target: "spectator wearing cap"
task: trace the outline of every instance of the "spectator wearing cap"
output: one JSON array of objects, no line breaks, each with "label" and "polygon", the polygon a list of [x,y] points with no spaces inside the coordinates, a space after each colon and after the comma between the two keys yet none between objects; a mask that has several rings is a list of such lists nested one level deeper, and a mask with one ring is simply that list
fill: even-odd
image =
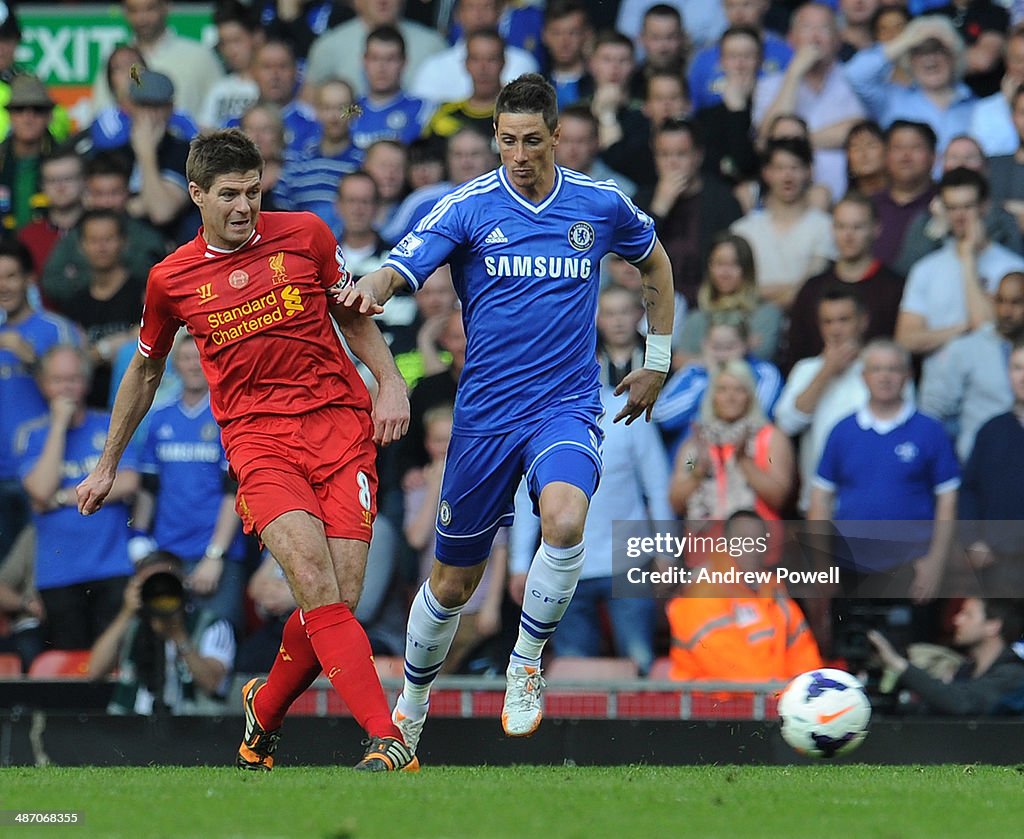
[{"label": "spectator wearing cap", "polygon": [[[121,0],[122,11],[132,34],[132,43],[140,48],[148,68],[165,74],[173,81],[175,89],[179,91],[178,106],[190,114],[197,114],[210,88],[223,74],[223,68],[212,50],[195,40],[175,35],[166,27],[171,3],[167,0]],[[96,111],[113,104],[113,94],[104,74],[98,74],[93,86],[93,106]]]},{"label": "spectator wearing cap", "polygon": [[6,107],[11,121],[11,132],[0,146],[0,217],[5,228],[19,230],[33,220],[34,208],[43,204],[40,194],[40,159],[52,151],[56,142],[47,127],[55,104],[45,84],[34,75],[20,75],[11,82],[11,95]]},{"label": "spectator wearing cap", "polygon": [[175,96],[175,88],[170,78],[164,74],[144,69],[139,75],[139,82],[130,86],[129,110],[132,126],[128,142],[116,150],[131,166],[129,189],[132,195],[127,207],[129,214],[145,220],[176,240],[176,228],[190,206],[187,181],[184,174],[189,148],[189,142],[170,133],[168,129]]}]

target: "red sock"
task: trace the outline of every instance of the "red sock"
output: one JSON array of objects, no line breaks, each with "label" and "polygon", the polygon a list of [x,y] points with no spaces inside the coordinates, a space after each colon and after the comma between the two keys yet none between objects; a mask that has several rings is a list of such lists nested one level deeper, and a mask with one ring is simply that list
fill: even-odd
[{"label": "red sock", "polygon": [[300,613],[297,608],[290,616],[284,626],[280,648],[265,685],[256,694],[253,704],[258,720],[266,731],[280,726],[290,706],[316,679],[322,668],[301,622]]},{"label": "red sock", "polygon": [[345,604],[337,603],[320,607],[304,613],[306,632],[324,671],[337,694],[344,700],[356,720],[372,738],[388,736],[401,739],[401,735],[391,720],[391,714],[372,657],[372,651],[367,637],[362,627]]}]

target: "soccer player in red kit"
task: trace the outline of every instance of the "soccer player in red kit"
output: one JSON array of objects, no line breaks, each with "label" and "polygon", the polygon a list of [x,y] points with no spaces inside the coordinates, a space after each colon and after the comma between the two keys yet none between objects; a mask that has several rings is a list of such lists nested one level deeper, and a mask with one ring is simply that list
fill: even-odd
[{"label": "soccer player in red kit", "polygon": [[[405,385],[375,324],[337,307],[333,298],[351,282],[340,248],[324,222],[310,213],[260,213],[262,159],[252,140],[235,128],[202,135],[193,140],[186,168],[190,195],[203,217],[199,234],[151,270],[137,351],[118,390],[105,448],[95,468],[78,487],[79,510],[86,516],[98,510],[111,488],[119,459],[152,402],[176,331],[183,323],[196,339],[228,458],[238,482],[237,509],[247,530],[256,533],[283,567],[299,607],[286,624],[279,654],[267,679],[252,679],[243,690],[246,730],[236,763],[246,769],[272,769],[279,728],[290,705],[323,671],[370,737],[370,747],[356,768],[370,771],[415,770],[419,767],[392,721],[365,633],[352,614],[360,594],[376,505],[375,442],[387,445],[407,430],[409,411]],[[371,370],[380,387],[374,404],[333,328],[332,315],[355,355]]]}]

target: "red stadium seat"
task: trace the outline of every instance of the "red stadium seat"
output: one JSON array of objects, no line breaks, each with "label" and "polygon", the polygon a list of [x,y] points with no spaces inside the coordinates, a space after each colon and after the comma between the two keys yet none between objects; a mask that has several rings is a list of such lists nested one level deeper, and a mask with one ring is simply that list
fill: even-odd
[{"label": "red stadium seat", "polygon": [[22,673],[21,660],[17,654],[9,653],[0,654],[0,678],[16,677],[20,677]]},{"label": "red stadium seat", "polygon": [[636,679],[639,674],[636,665],[632,660],[625,658],[571,657],[555,657],[545,671],[545,679],[552,684],[562,681],[616,681]]},{"label": "red stadium seat", "polygon": [[33,661],[29,671],[29,677],[41,679],[66,678],[86,678],[90,650],[50,650],[43,653]]}]

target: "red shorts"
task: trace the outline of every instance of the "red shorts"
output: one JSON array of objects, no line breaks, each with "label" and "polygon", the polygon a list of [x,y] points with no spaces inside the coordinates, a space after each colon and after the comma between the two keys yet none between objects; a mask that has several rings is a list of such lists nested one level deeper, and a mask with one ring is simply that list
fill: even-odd
[{"label": "red shorts", "polygon": [[239,483],[236,499],[236,508],[247,532],[259,535],[268,524],[287,511],[302,510],[322,520],[327,537],[370,541],[376,510],[377,471],[376,464],[377,449],[373,439],[372,419],[366,411],[346,406],[327,406],[310,413],[297,416],[262,416],[234,421],[224,430],[223,440],[228,460]]}]

